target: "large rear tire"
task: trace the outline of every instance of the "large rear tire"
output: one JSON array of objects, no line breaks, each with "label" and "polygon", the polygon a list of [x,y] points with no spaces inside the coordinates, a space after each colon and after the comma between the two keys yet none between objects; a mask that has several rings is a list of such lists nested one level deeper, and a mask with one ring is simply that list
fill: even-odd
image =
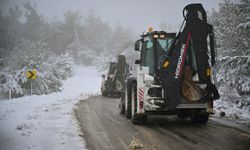
[{"label": "large rear tire", "polygon": [[207,113],[201,111],[203,110],[193,110],[191,113],[191,123],[196,124],[207,124],[209,116],[209,114]]},{"label": "large rear tire", "polygon": [[181,109],[177,111],[177,116],[178,118],[183,119],[189,117],[189,112],[187,111],[189,110]]},{"label": "large rear tire", "polygon": [[131,117],[131,85],[128,84],[126,87],[125,92],[125,115],[129,120]]},{"label": "large rear tire", "polygon": [[137,87],[136,83],[134,83],[132,84],[131,97],[131,122],[134,124],[145,124],[147,120],[147,116],[145,115],[140,115],[136,114],[137,110]]},{"label": "large rear tire", "polygon": [[105,97],[108,95],[107,92],[103,91],[102,92],[102,96],[106,96]]}]

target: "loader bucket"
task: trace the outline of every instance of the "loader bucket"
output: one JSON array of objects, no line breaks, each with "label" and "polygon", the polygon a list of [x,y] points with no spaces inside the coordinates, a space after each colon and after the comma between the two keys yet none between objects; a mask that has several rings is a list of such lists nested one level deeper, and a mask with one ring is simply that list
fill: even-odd
[{"label": "loader bucket", "polygon": [[192,71],[190,67],[191,66],[186,66],[183,71],[182,89],[182,93],[183,97],[190,101],[197,101],[201,99],[205,96],[205,90],[201,88],[194,82],[192,78],[193,76]]}]

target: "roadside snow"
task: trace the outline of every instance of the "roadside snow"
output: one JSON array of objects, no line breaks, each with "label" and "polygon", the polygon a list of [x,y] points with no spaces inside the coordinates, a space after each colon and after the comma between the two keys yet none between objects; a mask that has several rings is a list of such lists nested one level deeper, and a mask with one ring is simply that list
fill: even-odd
[{"label": "roadside snow", "polygon": [[93,67],[78,67],[75,68],[74,77],[66,81],[65,82],[61,92],[48,95],[36,96],[38,95],[24,97],[11,100],[0,101],[0,149],[23,150],[29,149],[42,150],[46,149],[51,150],[60,150],[64,149],[67,150],[72,149],[77,150],[82,149],[86,149],[84,141],[78,136],[81,134],[79,131],[78,125],[74,119],[74,115],[71,114],[73,106],[78,100],[83,99],[91,95],[99,93],[101,78],[99,73]]},{"label": "roadside snow", "polygon": [[237,122],[245,122],[250,123],[250,108],[241,108],[241,104],[240,103],[237,105],[227,101],[223,100],[218,100],[214,102],[216,113],[218,116],[220,112],[224,112],[225,113],[225,117],[236,121]]}]

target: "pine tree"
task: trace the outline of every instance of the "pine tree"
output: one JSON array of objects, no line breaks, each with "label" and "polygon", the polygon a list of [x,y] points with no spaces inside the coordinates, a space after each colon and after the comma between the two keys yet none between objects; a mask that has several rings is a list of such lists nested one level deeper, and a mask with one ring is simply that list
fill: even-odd
[{"label": "pine tree", "polygon": [[[250,105],[250,66],[250,32],[249,28],[245,27],[245,23],[247,23],[247,18],[250,17],[250,0],[243,0],[239,3],[234,3],[230,1],[226,0],[221,4],[218,12],[214,11],[210,17],[210,22],[214,25],[217,42],[218,59],[217,68],[217,79],[219,87],[221,94],[221,100],[227,102],[232,104],[230,105],[237,105],[237,107],[247,109],[250,111],[249,107]],[[244,25],[244,28],[241,27]]]}]

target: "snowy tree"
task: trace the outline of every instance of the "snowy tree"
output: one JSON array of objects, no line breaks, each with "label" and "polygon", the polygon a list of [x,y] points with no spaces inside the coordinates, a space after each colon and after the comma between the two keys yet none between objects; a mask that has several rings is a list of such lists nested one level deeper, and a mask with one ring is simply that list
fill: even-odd
[{"label": "snowy tree", "polygon": [[[42,42],[35,42],[31,41],[23,40],[23,44],[17,45],[15,49],[11,52],[8,60],[3,69],[0,71],[1,81],[0,92],[6,94],[11,89],[13,96],[17,96],[28,95],[30,92],[30,87],[31,81],[33,84],[33,92],[36,94],[47,94],[53,92],[59,91],[63,81],[72,76],[72,72],[74,64],[72,58],[68,54],[60,56],[56,60],[54,57],[50,57],[46,52],[49,48],[47,44]],[[25,75],[27,71],[34,70],[34,68],[37,72],[37,79],[35,80],[27,79]]]},{"label": "snowy tree", "polygon": [[130,44],[134,42],[132,33],[131,33],[130,29],[126,28],[119,24],[117,24],[112,30],[110,34],[111,35],[110,38],[109,43],[107,43],[108,53],[109,56],[111,52],[114,56],[118,56],[122,52],[127,49],[128,49],[128,47],[132,45]]},{"label": "snowy tree", "polygon": [[83,44],[85,45],[96,52],[98,55],[102,52],[104,51],[108,51],[108,49],[106,49],[106,45],[111,41],[107,40],[110,39],[111,28],[108,23],[105,22],[101,20],[99,16],[94,13],[93,11],[89,11],[85,18],[85,22],[83,27],[84,31]]},{"label": "snowy tree", "polygon": [[72,57],[67,53],[65,54],[64,54],[58,57],[54,62],[52,67],[50,68],[53,70],[53,74],[59,79],[64,80],[69,79],[67,78],[72,77],[72,74],[74,66],[74,61]]},{"label": "snowy tree", "polygon": [[217,80],[219,88],[221,95],[221,102],[227,102],[230,107],[237,106],[237,108],[244,109],[250,111],[250,61],[250,31],[248,27],[248,19],[247,19],[250,15],[250,0],[243,0],[238,3],[234,3],[227,0],[220,4],[220,5],[219,11],[213,11],[210,17],[210,22],[214,25],[217,42],[218,59],[217,68]]},{"label": "snowy tree", "polygon": [[22,32],[23,36],[25,36],[26,39],[34,41],[34,40],[38,41],[42,38],[43,26],[45,22],[42,15],[38,14],[37,10],[36,9],[36,5],[33,5],[29,2],[25,2],[24,4],[23,2],[24,11],[24,15],[25,23],[23,24],[23,28]]},{"label": "snowy tree", "polygon": [[[72,71],[74,64],[94,65],[103,68],[103,64],[115,59],[117,56],[130,48],[134,40],[132,31],[118,24],[114,28],[105,22],[97,15],[93,11],[89,11],[84,17],[79,11],[66,11],[62,20],[55,18],[48,21],[36,10],[36,5],[30,2],[25,2],[22,6],[24,8],[19,8],[20,6],[15,6],[9,9],[9,12],[5,15],[0,14],[0,77],[0,94],[7,94],[10,89],[14,97],[29,95],[31,82],[33,85],[33,94],[47,94],[59,91],[62,85],[62,81],[67,79],[72,76]],[[25,73],[28,71],[35,69],[37,72],[37,80],[30,80],[26,78]],[[130,52],[126,52],[131,59],[133,57]]]}]

